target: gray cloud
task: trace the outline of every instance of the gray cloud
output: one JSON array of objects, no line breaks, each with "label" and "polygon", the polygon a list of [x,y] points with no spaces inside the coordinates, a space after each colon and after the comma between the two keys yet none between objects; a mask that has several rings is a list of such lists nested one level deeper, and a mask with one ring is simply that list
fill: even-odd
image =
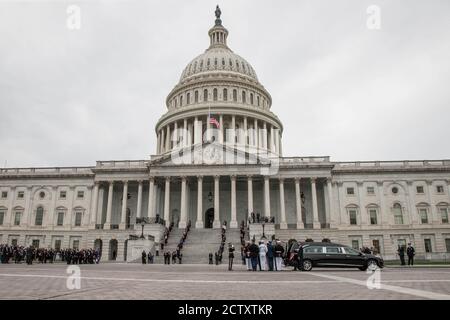
[{"label": "gray cloud", "polygon": [[[449,106],[450,60],[450,3],[446,1],[308,1],[222,1],[223,23],[230,30],[229,46],[253,65],[260,80],[273,97],[273,110],[284,123],[283,152],[287,156],[330,155],[333,160],[372,160],[449,158],[450,110]],[[93,165],[96,160],[145,159],[156,150],[154,125],[165,110],[165,97],[178,81],[184,66],[208,47],[207,31],[213,25],[215,1],[101,1],[93,0],[80,2],[52,1],[0,1],[0,167],[7,160],[7,166],[36,166]],[[79,31],[66,29],[67,4],[78,3],[82,11],[82,25]],[[366,28],[366,9],[371,3],[381,7],[381,30],[373,31]]]}]

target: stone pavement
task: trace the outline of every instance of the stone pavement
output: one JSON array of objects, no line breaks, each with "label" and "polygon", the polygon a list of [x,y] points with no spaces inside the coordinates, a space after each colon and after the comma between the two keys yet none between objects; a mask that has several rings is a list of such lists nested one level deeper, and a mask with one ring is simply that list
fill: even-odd
[{"label": "stone pavement", "polygon": [[[66,283],[74,284],[67,271],[67,265],[63,264],[24,265],[0,264],[0,299],[175,299],[179,300],[216,299],[267,299],[352,299],[450,299],[450,268],[419,268],[385,268],[381,272],[368,273],[353,269],[315,269],[311,272],[294,272],[290,269],[280,272],[249,272],[241,265],[236,265],[234,271],[229,272],[226,265],[215,266],[205,265],[146,265],[119,263],[110,263],[95,265],[80,265],[81,276],[80,289],[69,290]],[[376,289],[378,282],[370,281],[372,289],[367,286],[368,277],[372,280],[379,278],[381,289]]]}]

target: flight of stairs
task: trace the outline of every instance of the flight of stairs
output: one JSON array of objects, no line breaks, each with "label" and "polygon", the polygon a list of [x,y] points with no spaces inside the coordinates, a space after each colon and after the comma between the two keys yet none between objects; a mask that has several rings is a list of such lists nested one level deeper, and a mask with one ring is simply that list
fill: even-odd
[{"label": "flight of stairs", "polygon": [[[218,251],[221,243],[221,229],[199,229],[191,228],[183,247],[182,252],[183,256],[182,261],[183,264],[209,264],[209,253],[214,253]],[[228,263],[228,243],[231,242],[235,247],[235,259],[240,259],[240,233],[239,229],[227,229],[226,234],[226,241],[223,256],[222,263]],[[169,250],[173,252],[176,248],[183,233],[184,229],[180,229],[174,228],[171,233],[167,245],[164,247],[164,251]],[[160,251],[160,256],[155,257],[154,263],[163,264],[164,262],[163,252]]]}]

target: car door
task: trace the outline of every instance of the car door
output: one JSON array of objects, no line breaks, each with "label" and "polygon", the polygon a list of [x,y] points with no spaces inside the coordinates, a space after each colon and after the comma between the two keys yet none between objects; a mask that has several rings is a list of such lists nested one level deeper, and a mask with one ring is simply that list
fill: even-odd
[{"label": "car door", "polygon": [[345,248],[342,248],[345,252],[344,264],[348,266],[357,266],[355,267],[363,266],[365,263],[365,255],[360,252],[352,248],[348,247],[343,247]]},{"label": "car door", "polygon": [[323,264],[325,265],[338,267],[342,265],[345,259],[345,254],[341,249],[340,247],[336,246],[328,246],[330,247],[325,247],[325,256],[323,260]]},{"label": "car door", "polygon": [[322,265],[325,260],[325,256],[324,249],[322,246],[310,245],[306,246],[305,247],[303,253],[303,258],[306,259],[310,259],[313,263],[313,265],[318,266]]}]

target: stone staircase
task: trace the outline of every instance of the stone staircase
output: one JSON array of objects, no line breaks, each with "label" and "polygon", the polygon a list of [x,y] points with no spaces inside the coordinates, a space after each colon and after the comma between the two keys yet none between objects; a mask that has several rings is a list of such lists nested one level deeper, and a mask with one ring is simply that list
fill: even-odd
[{"label": "stone staircase", "polygon": [[[214,253],[218,251],[221,243],[221,229],[199,229],[191,228],[182,250],[183,257],[182,262],[184,264],[209,264],[209,253]],[[239,229],[227,229],[226,236],[226,242],[223,256],[222,263],[228,263],[228,243],[231,242],[235,247],[235,257],[240,258],[240,236]],[[174,228],[171,233],[167,244],[164,248],[164,251],[168,250],[173,251],[175,250],[182,235],[184,229],[176,229]],[[154,263],[164,264],[163,252],[160,252],[160,256],[155,257]]]}]

